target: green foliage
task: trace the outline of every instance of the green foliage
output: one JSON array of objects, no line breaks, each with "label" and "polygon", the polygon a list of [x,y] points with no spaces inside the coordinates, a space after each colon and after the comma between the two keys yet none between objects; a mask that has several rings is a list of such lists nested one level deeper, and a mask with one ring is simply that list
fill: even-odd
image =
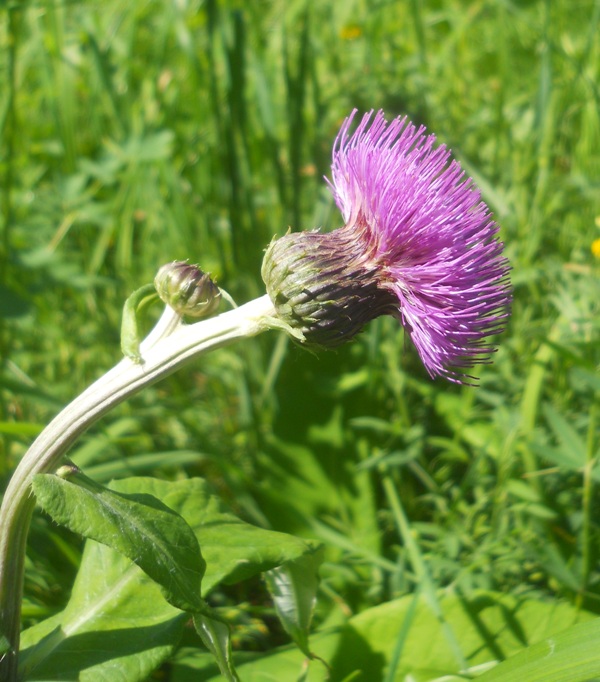
[{"label": "green foliage", "polygon": [[[188,522],[207,562],[202,596],[232,623],[231,646],[241,679],[302,679],[303,653],[278,649],[290,636],[330,663],[333,679],[350,679],[375,650],[367,679],[389,681],[411,669],[424,680],[458,673],[457,648],[469,667],[507,658],[550,636],[571,656],[570,634],[557,631],[600,610],[598,497],[600,320],[600,262],[590,247],[600,235],[599,0],[574,3],[437,0],[433,2],[361,0],[317,4],[308,0],[62,3],[45,0],[38,3],[10,2],[0,8],[0,185],[0,474],[6,479],[36,433],[68,401],[118,360],[120,315],[125,299],[170,259],[196,261],[241,303],[264,292],[259,276],[262,254],[272,237],[289,229],[335,228],[342,221],[324,185],[334,134],[352,107],[409,115],[449,145],[494,211],[513,266],[514,303],[511,323],[477,390],[430,381],[394,319],[376,320],[355,343],[319,358],[304,354],[276,334],[214,353],[110,413],[73,449],[72,458],[98,484],[133,475],[159,478],[146,489]],[[174,680],[215,678],[219,671],[182,616],[139,568],[104,545],[74,537],[37,514],[30,534],[24,610],[27,670],[81,670],[85,651],[115,651],[124,679],[142,679],[160,666]],[[286,561],[314,562],[313,547],[288,534],[325,544],[313,633],[307,646],[302,583],[283,609],[256,576]],[[483,631],[473,630],[451,594],[475,604],[481,590],[506,594],[512,606],[488,610]],[[471,655],[483,632],[499,633],[515,607],[522,632],[510,645],[486,639],[476,660]],[[571,641],[592,652],[596,632],[584,623]],[[197,490],[165,500],[167,481]],[[432,633],[439,633],[448,656],[433,660]],[[95,660],[88,679],[102,679],[104,660]],[[306,679],[327,673],[318,661],[312,661]],[[223,666],[229,659],[227,645],[215,630]],[[284,628],[273,616],[277,608],[292,619]],[[222,501],[210,500],[200,476]]]},{"label": "green foliage", "polygon": [[[314,546],[294,537],[254,527],[221,510],[218,500],[210,495],[204,481],[197,479],[168,482],[152,478],[132,478],[115,482],[113,491],[78,480],[76,485],[49,475],[36,478],[35,490],[42,504],[54,517],[74,530],[102,543],[88,539],[74,589],[64,611],[23,632],[23,679],[111,679],[117,657],[123,679],[144,680],[151,670],[171,654],[183,634],[186,618],[180,609],[191,612],[202,639],[235,679],[227,641],[227,625],[220,622],[199,598],[199,581],[204,564],[198,551],[199,544],[205,564],[202,588],[205,595],[222,583],[233,584],[290,562],[293,567],[302,566],[303,558],[315,571]],[[314,600],[314,590],[292,586],[287,598],[305,606]],[[301,623],[297,620],[296,627],[306,632],[310,619],[305,615]],[[115,519],[120,520],[121,528],[115,528]],[[62,514],[68,508],[73,516]]]},{"label": "green foliage", "polygon": [[38,504],[58,523],[83,536],[105,544],[129,558],[163,588],[163,594],[168,602],[180,609],[194,612],[202,610],[203,604],[200,598],[200,586],[205,567],[197,541],[192,530],[183,518],[152,496],[136,494],[119,494],[106,489],[79,473],[68,474],[69,481],[55,475],[37,475],[34,479],[33,488]]},{"label": "green foliage", "polygon": [[530,682],[577,682],[583,680],[597,679],[599,664],[598,639],[600,635],[600,621],[597,619],[589,623],[580,624],[572,627],[554,637],[549,638],[528,648],[482,677],[482,682],[499,682],[517,679],[526,679]]},{"label": "green foliage", "polygon": [[301,651],[308,657],[312,657],[309,645],[308,639],[318,585],[318,569],[323,557],[319,554],[303,554],[298,559],[284,563],[266,573],[267,585],[271,594],[276,611],[285,630],[292,638]]},{"label": "green foliage", "polygon": [[216,660],[222,674],[228,682],[239,682],[239,678],[233,665],[231,654],[231,648],[230,631],[227,624],[208,617],[204,614],[196,613],[193,617],[195,627],[205,646],[212,654]]},{"label": "green foliage", "polygon": [[[441,598],[442,608],[460,637],[462,655],[467,662],[468,669],[462,666],[437,616],[423,597],[407,596],[366,610],[347,620],[333,619],[311,638],[311,646],[322,658],[331,663],[331,673],[318,661],[311,662],[305,677],[301,677],[303,662],[299,652],[288,647],[240,665],[239,672],[241,679],[253,682],[265,682],[276,677],[287,680],[305,679],[309,682],[341,682],[345,680],[378,680],[388,682],[412,679],[418,682],[469,679],[477,677],[494,666],[496,661],[511,656],[532,641],[544,640],[545,654],[548,650],[547,638],[572,625],[575,632],[596,632],[598,620],[567,605],[479,591],[469,598],[448,594]],[[217,680],[207,660],[188,650],[175,661],[173,682],[186,682],[193,679],[213,682]],[[598,653],[588,648],[588,661],[592,658],[597,661]],[[531,679],[517,674],[500,679]],[[556,639],[558,650],[562,645],[559,635]],[[488,679],[495,679],[493,669]],[[590,678],[572,677],[581,680]]]}]

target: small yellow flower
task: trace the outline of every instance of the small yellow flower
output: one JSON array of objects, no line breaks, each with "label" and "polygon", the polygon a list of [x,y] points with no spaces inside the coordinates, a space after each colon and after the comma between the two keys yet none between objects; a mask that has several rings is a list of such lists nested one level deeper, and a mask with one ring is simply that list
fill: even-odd
[{"label": "small yellow flower", "polygon": [[600,238],[598,238],[593,241],[591,245],[591,251],[595,258],[600,259]]},{"label": "small yellow flower", "polygon": [[356,25],[348,25],[342,29],[340,35],[343,40],[349,41],[354,40],[358,38],[362,35],[362,31],[360,26]]}]

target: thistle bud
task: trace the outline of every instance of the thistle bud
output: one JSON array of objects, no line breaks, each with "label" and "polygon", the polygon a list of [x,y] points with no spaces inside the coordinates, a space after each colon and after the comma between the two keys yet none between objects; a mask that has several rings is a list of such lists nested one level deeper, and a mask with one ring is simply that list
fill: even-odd
[{"label": "thistle bud", "polygon": [[219,305],[221,293],[208,274],[204,273],[197,265],[193,265],[183,261],[174,261],[161,267],[156,275],[154,283],[159,297],[168,305],[180,314],[198,318],[205,317],[213,313]]},{"label": "thistle bud", "polygon": [[318,348],[333,348],[351,339],[371,320],[383,314],[393,314],[396,300],[391,293],[380,286],[377,272],[353,234],[342,228],[329,233],[309,232],[290,233],[270,243],[263,261],[262,276],[278,315],[307,346]]}]

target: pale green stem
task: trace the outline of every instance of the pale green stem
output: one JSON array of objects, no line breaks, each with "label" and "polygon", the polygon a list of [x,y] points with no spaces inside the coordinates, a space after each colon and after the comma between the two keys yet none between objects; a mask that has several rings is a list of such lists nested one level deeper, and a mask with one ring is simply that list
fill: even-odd
[{"label": "pale green stem", "polygon": [[0,632],[9,642],[10,650],[0,662],[0,681],[13,682],[17,680],[18,651],[25,551],[28,529],[35,502],[31,490],[31,485],[34,474],[50,472],[60,465],[62,457],[78,437],[98,419],[116,405],[143,388],[170,374],[183,365],[204,353],[229,344],[240,339],[253,336],[277,324],[273,318],[276,314],[269,296],[264,296],[214,318],[189,325],[182,324],[180,317],[169,307],[140,347],[143,363],[138,363],[126,358],[94,383],[56,416],[34,442],[19,464],[8,485],[0,511]]}]

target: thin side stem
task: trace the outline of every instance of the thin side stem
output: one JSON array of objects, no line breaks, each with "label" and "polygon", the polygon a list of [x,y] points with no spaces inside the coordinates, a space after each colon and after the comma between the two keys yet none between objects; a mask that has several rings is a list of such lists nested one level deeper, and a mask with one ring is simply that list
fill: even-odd
[{"label": "thin side stem", "polygon": [[30,487],[34,474],[50,472],[59,465],[63,456],[78,437],[103,415],[116,405],[145,387],[172,373],[180,367],[203,353],[222,347],[242,338],[253,336],[269,328],[275,312],[269,296],[264,296],[212,319],[189,325],[181,324],[179,317],[169,307],[141,346],[142,364],[138,364],[129,359],[124,359],[87,389],[54,418],[34,442],[21,461],[8,485],[0,512],[0,634],[6,636],[11,649],[0,662],[0,679],[4,682],[14,682],[17,678],[17,671],[24,560],[27,535],[34,503]]}]

